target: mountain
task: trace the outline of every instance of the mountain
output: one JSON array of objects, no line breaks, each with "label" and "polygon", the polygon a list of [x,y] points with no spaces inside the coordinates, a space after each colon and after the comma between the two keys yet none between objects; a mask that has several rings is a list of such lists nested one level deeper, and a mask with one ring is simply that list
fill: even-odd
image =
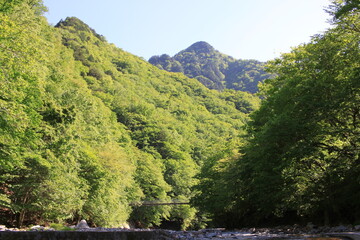
[{"label": "mountain", "polygon": [[[80,19],[69,17],[54,26],[50,26],[43,15],[44,7],[41,0],[25,1],[4,1],[0,6],[0,182],[0,225],[21,227],[37,224],[73,225],[80,219],[86,219],[91,226],[118,227],[128,222],[137,227],[157,227],[163,224],[188,228],[202,228],[213,218],[214,227],[224,226],[232,229],[252,225],[259,226],[312,221],[316,224],[333,225],[339,223],[358,224],[360,217],[359,151],[360,121],[359,48],[360,28],[359,9],[350,1],[335,6],[334,28],[313,37],[310,43],[303,44],[269,63],[269,68],[277,77],[264,82],[261,105],[253,94],[229,89],[218,91],[208,89],[196,79],[187,77],[183,74],[164,71],[108,42]],[[202,74],[203,65],[212,70],[209,76],[226,79],[231,65],[240,65],[238,61],[222,55],[202,41],[177,54],[195,62],[188,66],[169,56],[164,56],[168,68],[182,71],[191,66]],[[173,201],[191,204],[172,205]],[[145,206],[144,202],[160,205]]]},{"label": "mountain", "polygon": [[264,71],[264,63],[254,60],[237,60],[230,56],[221,53],[209,44],[203,41],[200,41],[181,51],[171,58],[169,55],[164,54],[160,56],[154,56],[149,59],[149,62],[161,69],[172,72],[181,72],[191,78],[195,78],[208,88],[217,90],[232,89],[254,93],[258,91],[257,84],[272,76]]},{"label": "mountain", "polygon": [[79,219],[85,218],[90,224],[98,226],[118,226],[128,220],[140,227],[159,226],[163,220],[176,221],[185,228],[197,222],[197,210],[190,205],[143,207],[142,201],[168,202],[174,200],[188,202],[194,194],[193,187],[198,181],[196,176],[204,162],[238,143],[238,136],[242,134],[244,122],[248,119],[247,113],[259,102],[249,94],[232,91],[222,92],[211,91],[197,81],[181,74],[162,71],[140,58],[118,48],[77,18],[71,17],[61,21],[53,28],[41,14],[43,8],[41,1],[17,2],[0,6],[0,28],[2,32],[0,58],[4,60],[1,64],[0,81],[0,224],[16,225],[33,224],[48,222],[65,222],[72,224]]}]

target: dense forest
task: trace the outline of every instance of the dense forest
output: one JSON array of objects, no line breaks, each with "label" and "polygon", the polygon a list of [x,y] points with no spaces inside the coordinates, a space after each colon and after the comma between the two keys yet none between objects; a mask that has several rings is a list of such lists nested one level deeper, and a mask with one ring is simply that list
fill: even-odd
[{"label": "dense forest", "polygon": [[313,36],[311,42],[298,46],[291,51],[268,63],[267,70],[278,77],[266,80],[260,87],[262,100],[260,108],[251,114],[251,119],[246,125],[246,134],[238,151],[226,153],[220,160],[215,158],[205,163],[200,174],[202,180],[196,187],[199,192],[193,201],[201,211],[209,213],[217,225],[237,227],[243,225],[263,225],[313,222],[317,224],[327,225],[343,223],[352,224],[360,223],[360,56],[360,1],[333,1],[327,10],[331,14],[333,27],[324,33]]},{"label": "dense forest", "polygon": [[75,222],[82,218],[96,226],[119,226],[128,220],[140,227],[159,226],[163,220],[179,222],[184,228],[198,223],[199,216],[197,209],[188,205],[144,207],[140,205],[144,201],[171,202],[176,201],[188,202],[195,195],[191,188],[199,182],[195,177],[205,160],[226,148],[236,144],[243,131],[242,127],[248,118],[247,114],[259,106],[259,99],[247,93],[231,91],[220,93],[210,91],[196,80],[187,78],[182,74],[162,71],[143,60],[116,47],[80,20],[73,17],[61,21],[55,26],[50,26],[42,15],[45,8],[40,1],[21,0],[15,1],[1,1],[0,40],[1,69],[0,74],[0,217],[2,223],[17,225],[50,222]]},{"label": "dense forest", "polygon": [[[107,42],[105,38],[76,17],[67,18],[50,27],[43,14],[46,9],[41,0],[0,0],[0,224],[19,226],[56,222],[72,224],[84,218],[93,226],[119,227],[128,221],[137,227],[159,227],[172,221],[183,228],[200,228],[206,225],[233,227],[267,225],[284,222],[302,223],[310,220],[321,224],[360,223],[360,165],[359,161],[360,123],[360,28],[359,19],[360,4],[358,0],[334,0],[328,9],[334,26],[323,34],[315,35],[310,42],[297,47],[266,65],[267,73],[263,73],[264,65],[254,61],[245,64],[239,60],[219,61],[213,73],[223,64],[238,66],[255,64],[260,83],[258,96],[251,95],[258,89],[229,87],[222,72],[217,72],[220,78],[218,87],[210,87],[221,91],[210,90],[197,80],[201,76],[210,79],[203,70],[213,63],[205,62],[184,65],[177,59],[162,56],[170,65],[162,70],[155,66]],[[179,201],[192,203],[188,205],[143,206],[147,201],[166,202]],[[214,51],[210,45],[200,41],[189,48],[202,49]],[[185,76],[188,67],[196,67],[202,72],[198,75]],[[244,72],[256,70],[244,69],[231,73],[240,78]],[[187,51],[178,53],[185,57]]]},{"label": "dense forest", "polygon": [[173,72],[182,72],[188,77],[196,79],[209,88],[219,90],[230,89],[254,93],[258,92],[258,84],[268,78],[273,76],[265,71],[265,64],[256,60],[237,60],[230,56],[223,54],[216,50],[208,43],[201,41],[194,44],[178,53],[173,58],[166,54],[159,56],[154,56],[149,59],[149,62],[161,69]]}]

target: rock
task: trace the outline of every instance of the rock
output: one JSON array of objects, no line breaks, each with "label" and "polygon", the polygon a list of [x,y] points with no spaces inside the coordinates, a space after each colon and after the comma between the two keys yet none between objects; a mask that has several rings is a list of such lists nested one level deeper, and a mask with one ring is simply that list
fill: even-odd
[{"label": "rock", "polygon": [[86,220],[81,220],[76,226],[75,228],[78,229],[86,229],[90,228],[87,223]]},{"label": "rock", "polygon": [[349,231],[349,228],[345,226],[341,225],[339,226],[333,227],[331,230],[334,232],[344,232]]},{"label": "rock", "polygon": [[45,230],[45,227],[38,225],[34,225],[36,226],[32,226],[30,229],[33,231],[41,231]]},{"label": "rock", "polygon": [[355,231],[360,231],[360,225],[355,225],[354,228]]},{"label": "rock", "polygon": [[130,229],[130,227],[128,223],[123,223],[122,226],[124,229]]},{"label": "rock", "polygon": [[312,230],[318,227],[311,222],[310,222],[308,223],[307,223],[306,227],[308,230]]},{"label": "rock", "polygon": [[19,231],[19,229],[17,228],[8,228],[7,231]]},{"label": "rock", "polygon": [[331,232],[331,227],[325,226],[321,226],[323,227],[319,227],[320,232],[327,233],[327,232]]}]

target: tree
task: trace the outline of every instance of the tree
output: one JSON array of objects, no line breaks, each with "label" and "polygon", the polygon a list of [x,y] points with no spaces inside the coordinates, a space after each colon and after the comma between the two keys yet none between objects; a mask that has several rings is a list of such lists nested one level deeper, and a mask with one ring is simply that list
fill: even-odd
[{"label": "tree", "polygon": [[334,17],[335,19],[339,20],[345,16],[347,15],[347,16],[351,14],[357,14],[360,8],[360,1],[358,0],[334,0],[336,1],[332,1],[332,5],[330,7],[330,12]]},{"label": "tree", "polygon": [[[10,225],[39,224],[47,222],[66,222],[73,223],[84,217],[94,226],[119,226],[130,218],[143,226],[160,225],[163,220],[177,221],[185,227],[189,226],[195,217],[196,210],[190,206],[175,207],[163,206],[150,209],[129,206],[142,200],[154,199],[162,201],[177,199],[188,201],[193,195],[191,188],[197,181],[194,177],[202,163],[219,149],[224,142],[238,135],[246,115],[235,108],[234,103],[227,102],[217,93],[211,92],[195,80],[180,74],[161,71],[139,58],[123,51],[110,44],[86,24],[74,17],[62,21],[54,27],[50,27],[41,13],[42,9],[41,1],[0,1],[0,32],[0,114],[0,221]],[[180,69],[180,65],[174,62],[171,69]]]},{"label": "tree", "polygon": [[[277,224],[282,221],[293,222],[309,219],[322,224],[333,224],[341,222],[354,223],[360,219],[360,207],[358,203],[360,185],[359,176],[359,161],[360,71],[359,30],[359,10],[355,7],[351,7],[340,16],[334,28],[321,35],[315,35],[310,43],[301,45],[279,58],[269,62],[268,70],[277,77],[265,81],[261,86],[261,94],[262,100],[260,108],[251,114],[251,119],[246,126],[247,132],[237,158],[225,164],[223,160],[216,160],[211,164],[203,166],[202,181],[199,185],[200,189],[210,189],[208,196],[196,198],[197,204],[213,215],[215,220],[226,220],[228,226],[233,227],[241,225],[267,224],[272,223]],[[217,187],[219,183],[228,187],[229,191],[223,201],[213,201],[224,196],[223,189]],[[340,7],[350,6],[352,1],[345,1]],[[219,202],[225,204],[213,204]]]},{"label": "tree", "polygon": [[[239,161],[239,166],[246,168],[249,173],[239,176],[240,180],[249,186],[239,189],[238,195],[244,196],[244,203],[238,202],[242,209],[250,203],[256,211],[254,215],[259,220],[289,214],[294,212],[302,216],[315,216],[320,212],[324,215],[318,219],[328,223],[332,221],[346,221],[351,222],[359,218],[358,206],[355,202],[356,194],[351,195],[350,191],[358,192],[359,186],[358,178],[351,179],[358,173],[359,147],[359,67],[358,63],[360,58],[358,44],[359,32],[342,28],[342,24],[347,23],[358,27],[360,23],[352,18],[343,19],[338,26],[322,35],[315,36],[311,43],[296,48],[291,53],[286,54],[270,63],[269,70],[278,75],[275,79],[266,81],[264,88],[264,100],[259,110],[254,113],[248,127],[250,139],[248,145],[243,149],[244,155]],[[349,212],[348,205],[357,210]],[[346,182],[347,188],[341,187]],[[244,192],[250,188],[250,193]]]}]

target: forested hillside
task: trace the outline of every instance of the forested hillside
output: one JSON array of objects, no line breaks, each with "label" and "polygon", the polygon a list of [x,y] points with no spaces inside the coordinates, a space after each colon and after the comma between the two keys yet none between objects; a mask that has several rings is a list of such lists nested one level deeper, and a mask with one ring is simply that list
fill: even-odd
[{"label": "forested hillside", "polygon": [[221,160],[208,161],[202,169],[200,183],[197,187],[200,192],[193,202],[203,211],[212,215],[217,226],[222,225],[234,227],[248,225],[268,225],[312,222],[319,225],[346,224],[358,224],[360,219],[360,55],[360,1],[334,1],[329,10],[332,15],[333,28],[312,38],[312,42],[295,47],[290,53],[285,54],[269,63],[269,70],[278,77],[266,80],[261,92],[263,99],[260,109],[253,113],[247,127],[247,135],[238,152],[225,154]]},{"label": "forested hillside", "polygon": [[[51,27],[42,15],[46,9],[40,0],[0,0],[0,225],[24,226],[33,224],[64,223],[73,224],[85,218],[91,226],[118,227],[128,221],[138,227],[150,227],[172,222],[184,228],[198,228],[208,224],[217,227],[234,227],[313,222],[319,224],[351,223],[358,224],[360,220],[360,129],[360,4],[358,0],[334,0],[329,9],[333,23],[333,28],[312,38],[311,42],[296,47],[290,52],[268,63],[269,74],[265,74],[261,63],[235,60],[216,51],[208,44],[201,42],[178,54],[179,59],[164,56],[156,58],[161,64],[157,67],[107,42],[105,38],[76,17],[68,17]],[[228,89],[226,77],[231,68],[233,75],[242,79],[244,71],[249,81],[231,88],[255,92],[254,82],[272,76],[259,85],[261,101],[250,93]],[[224,91],[210,90],[197,80],[185,76],[193,67],[197,72],[196,78],[218,76],[212,88]],[[163,202],[182,201],[191,205],[172,205],[142,206],[143,202]],[[160,58],[164,58],[167,65],[163,67]],[[255,68],[241,68],[253,63]],[[180,59],[188,59],[186,67]],[[165,69],[176,73],[160,70],[160,66]]]},{"label": "forested hillside", "polygon": [[230,89],[254,93],[258,91],[258,84],[264,80],[271,77],[271,75],[265,72],[264,63],[254,60],[237,60],[216,50],[209,44],[203,41],[195,43],[186,49],[181,51],[172,57],[166,54],[159,56],[154,56],[149,59],[149,62],[159,68],[172,72],[181,72],[191,78],[195,78],[208,88],[217,90]]},{"label": "forested hillside", "polygon": [[95,226],[118,226],[129,221],[141,227],[160,225],[163,220],[176,221],[184,227],[199,223],[197,210],[189,205],[142,207],[140,202],[147,201],[170,202],[174,200],[188,202],[194,195],[192,188],[199,181],[194,177],[207,159],[230,146],[236,146],[243,125],[247,118],[246,114],[258,105],[259,101],[249,94],[232,91],[221,93],[207,89],[195,79],[190,79],[181,74],[162,71],[143,60],[116,47],[80,20],[74,17],[60,21],[55,27],[50,26],[42,15],[45,8],[40,1],[27,0],[11,1],[2,0],[0,6],[0,149],[0,221],[5,224],[18,225],[52,222],[75,222],[83,218]]}]

